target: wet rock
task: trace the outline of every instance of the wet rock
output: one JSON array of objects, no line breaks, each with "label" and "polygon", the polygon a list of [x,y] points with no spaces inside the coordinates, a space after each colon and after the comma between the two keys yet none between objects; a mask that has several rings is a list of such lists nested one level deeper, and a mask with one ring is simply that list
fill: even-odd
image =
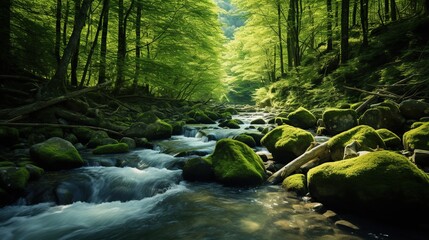
[{"label": "wet rock", "polygon": [[133,139],[128,137],[125,137],[121,138],[119,142],[122,143],[126,143],[128,145],[129,149],[133,149],[136,148],[136,141]]},{"label": "wet rock", "polygon": [[81,157],[79,153],[73,145],[69,142],[61,138],[53,137],[41,143],[33,145],[30,149],[31,160],[43,168],[49,170],[55,170],[75,168],[83,166],[84,162]]},{"label": "wet rock", "polygon": [[141,122],[136,123],[131,126],[126,130],[124,131],[124,135],[129,136],[127,137],[147,138],[148,140],[152,140],[165,139],[170,138],[173,130],[171,125],[163,121],[158,119],[153,123],[148,124]]},{"label": "wet rock", "polygon": [[325,212],[325,208],[323,204],[318,202],[309,202],[311,203],[307,203],[303,206],[308,209],[309,209],[318,213],[322,213]]},{"label": "wet rock", "polygon": [[233,137],[233,139],[241,142],[246,144],[247,145],[252,148],[256,147],[256,143],[253,137],[250,136],[246,134],[240,134],[238,135]]},{"label": "wet rock", "polygon": [[339,220],[340,220],[339,216],[335,212],[331,210],[327,210],[324,214],[323,212],[323,216],[324,216],[328,219],[334,222],[338,221]]},{"label": "wet rock", "polygon": [[340,229],[347,231],[357,231],[361,229],[357,226],[348,221],[344,220],[339,220],[335,222],[335,226],[336,226]]},{"label": "wet rock", "polygon": [[25,167],[0,167],[0,188],[5,190],[9,192],[16,192],[20,193],[24,192],[30,178],[30,174]]},{"label": "wet rock", "polygon": [[259,119],[256,119],[250,122],[252,123],[249,124],[266,124],[265,120],[261,118],[257,118]]},{"label": "wet rock", "polygon": [[107,133],[104,131],[96,131],[91,134],[91,138],[87,144],[87,147],[90,148],[95,148],[99,146],[118,143],[118,141],[109,137]]},{"label": "wet rock", "polygon": [[301,196],[305,195],[308,191],[307,186],[306,176],[303,174],[294,174],[285,178],[282,183],[282,187],[287,191],[294,192]]},{"label": "wet rock", "polygon": [[208,159],[202,158],[193,158],[186,161],[186,162],[183,168],[183,170],[182,174],[184,179],[190,181],[213,181],[215,180],[215,176],[212,164]]},{"label": "wet rock", "polygon": [[91,152],[94,154],[108,154],[121,153],[125,153],[129,151],[129,148],[127,144],[125,143],[117,143],[115,144],[109,144],[100,146],[96,148]]}]

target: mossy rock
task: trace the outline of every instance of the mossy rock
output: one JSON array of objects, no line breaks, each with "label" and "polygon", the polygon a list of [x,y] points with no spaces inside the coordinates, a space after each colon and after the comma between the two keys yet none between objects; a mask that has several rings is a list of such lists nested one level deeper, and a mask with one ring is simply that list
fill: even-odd
[{"label": "mossy rock", "polygon": [[18,143],[19,141],[19,131],[15,128],[0,126],[0,145],[11,146]]},{"label": "mossy rock", "polygon": [[418,149],[429,150],[429,122],[427,122],[414,129],[408,131],[404,133],[403,138],[403,145],[406,150],[411,150]]},{"label": "mossy rock", "polygon": [[23,163],[20,163],[19,166],[23,167],[28,171],[30,176],[30,180],[36,180],[40,178],[45,172],[44,169],[39,167],[35,165],[31,162],[27,162]]},{"label": "mossy rock", "polygon": [[269,152],[271,152],[275,161],[280,162],[287,163],[304,153],[311,144],[315,140],[312,134],[305,130],[295,127],[288,125],[283,125],[275,128],[266,134],[261,140],[261,144],[266,147]]},{"label": "mossy rock", "polygon": [[182,135],[184,126],[186,125],[186,122],[184,121],[172,121],[174,122],[169,122],[169,123],[172,127],[172,135]]},{"label": "mossy rock", "polygon": [[261,159],[253,150],[244,143],[231,139],[222,139],[217,142],[214,152],[207,157],[207,161],[212,162],[216,181],[225,185],[232,186],[254,186],[262,184],[266,178],[265,168]]},{"label": "mossy rock", "polygon": [[227,108],[223,111],[232,115],[237,115],[238,113],[238,111],[236,109],[232,108]]},{"label": "mossy rock", "polygon": [[399,108],[402,115],[407,119],[419,120],[421,118],[427,116],[429,116],[429,103],[412,99],[408,99],[400,103]]},{"label": "mossy rock", "polygon": [[48,170],[55,170],[68,169],[80,167],[84,165],[84,162],[79,153],[73,145],[69,142],[63,139],[57,137],[53,137],[41,143],[33,145],[30,149],[30,154],[31,160],[41,167]]},{"label": "mossy rock", "polygon": [[361,116],[358,121],[360,125],[367,125],[373,127],[374,129],[378,129],[385,128],[396,133],[402,133],[405,121],[405,120],[400,113],[398,107],[394,103],[388,102],[383,102],[378,105],[367,110]]},{"label": "mossy rock", "polygon": [[376,151],[355,158],[334,162],[325,163],[309,170],[307,177],[309,192],[314,199],[332,208],[351,212],[355,212],[363,214],[371,214],[388,219],[393,216],[415,216],[417,212],[420,216],[425,217],[429,212],[429,176],[418,168],[410,161],[406,157],[391,151]]},{"label": "mossy rock", "polygon": [[382,148],[386,148],[384,141],[372,127],[364,125],[360,125],[353,128],[349,130],[336,135],[328,140],[328,147],[331,153],[331,158],[333,161],[342,160],[344,155],[344,147],[354,141],[358,142],[360,150],[368,151],[372,151],[373,149]]},{"label": "mossy rock", "polygon": [[87,144],[91,138],[93,133],[95,130],[85,127],[80,127],[76,128],[73,128],[72,133],[79,139],[77,140],[83,144]]},{"label": "mossy rock", "polygon": [[253,148],[257,145],[256,144],[255,139],[253,137],[246,134],[240,134],[238,135],[233,137],[233,139],[244,143],[250,147]]},{"label": "mossy rock", "polygon": [[159,119],[153,123],[148,124],[141,122],[136,123],[130,126],[124,133],[125,136],[129,137],[142,138],[146,138],[149,140],[166,139],[171,137],[173,130],[172,126],[162,120]]},{"label": "mossy rock", "polygon": [[299,107],[299,108],[292,112],[288,114],[287,118],[288,120],[288,124],[297,127],[304,129],[307,129],[314,128],[316,125],[317,120],[313,113],[310,112],[310,111],[303,107]]},{"label": "mossy rock", "polygon": [[282,188],[289,192],[294,192],[300,196],[302,196],[306,195],[308,191],[307,186],[307,180],[305,175],[303,174],[294,174],[285,178],[282,183]]},{"label": "mossy rock", "polygon": [[252,120],[250,124],[266,124],[265,120],[261,118],[257,118],[259,119]]},{"label": "mossy rock", "polygon": [[24,192],[30,178],[30,174],[25,167],[1,167],[0,170],[0,188],[2,188],[9,192],[13,192],[15,191],[20,193]]},{"label": "mossy rock", "polygon": [[128,137],[125,137],[121,138],[119,142],[122,143],[126,143],[128,145],[129,149],[133,149],[136,148],[136,141],[133,139]]},{"label": "mossy rock", "polygon": [[376,131],[383,140],[385,142],[386,148],[386,149],[393,150],[400,150],[402,147],[402,142],[400,137],[388,129],[383,128],[381,129],[377,129]]},{"label": "mossy rock", "polygon": [[109,135],[104,131],[96,131],[91,134],[91,138],[87,144],[86,146],[89,148],[95,148],[99,146],[118,143],[118,141],[109,137]]},{"label": "mossy rock", "polygon": [[125,143],[118,143],[114,144],[109,144],[97,147],[91,152],[94,154],[110,154],[121,153],[125,153],[129,151],[129,148],[127,144]]},{"label": "mossy rock", "polygon": [[141,113],[137,115],[137,121],[139,122],[143,122],[147,124],[153,123],[160,119],[159,118],[155,112],[151,110],[152,111],[146,111],[148,112]]},{"label": "mossy rock", "polygon": [[197,110],[193,110],[187,114],[190,118],[194,119],[197,123],[206,124],[213,124],[216,122],[208,116],[203,111]]},{"label": "mossy rock", "polygon": [[238,129],[240,128],[240,124],[244,124],[243,123],[241,120],[237,119],[230,119],[225,121],[224,121],[219,124],[218,126],[223,128],[227,127],[226,128],[234,129]]},{"label": "mossy rock", "polygon": [[215,177],[213,168],[212,164],[210,160],[205,158],[193,158],[188,160],[187,160],[183,168],[183,170],[182,175],[185,180],[190,181],[205,181],[210,182],[215,180]]},{"label": "mossy rock", "polygon": [[357,126],[357,115],[355,111],[356,110],[348,109],[328,109],[323,112],[322,117],[322,118],[326,132],[330,135],[335,135],[342,132],[346,131],[356,126]]}]

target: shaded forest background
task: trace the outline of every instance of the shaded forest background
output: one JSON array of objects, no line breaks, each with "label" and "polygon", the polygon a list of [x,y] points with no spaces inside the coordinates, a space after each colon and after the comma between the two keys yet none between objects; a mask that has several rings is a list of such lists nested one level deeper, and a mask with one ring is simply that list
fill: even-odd
[{"label": "shaded forest background", "polygon": [[408,98],[427,98],[428,73],[429,0],[317,0],[203,0],[199,1],[179,0],[58,0],[54,1],[4,0],[0,4],[0,82],[2,86],[3,104],[16,101],[20,104],[61,95],[73,90],[104,84],[108,86],[108,91],[114,94],[133,94],[182,100],[212,100],[235,103],[247,103],[262,106],[295,106],[318,107],[362,100],[363,93],[406,79],[406,84],[383,94],[390,98],[401,100]]}]

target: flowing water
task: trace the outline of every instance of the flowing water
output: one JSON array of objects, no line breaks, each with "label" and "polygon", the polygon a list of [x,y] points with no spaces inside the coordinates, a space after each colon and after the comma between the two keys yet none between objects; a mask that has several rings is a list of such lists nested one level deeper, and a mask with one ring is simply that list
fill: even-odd
[{"label": "flowing water", "polygon": [[85,151],[81,153],[89,164],[85,167],[68,171],[46,173],[42,178],[29,186],[28,195],[16,204],[0,209],[0,239],[29,239],[33,240],[60,239],[230,239],[238,240],[265,239],[425,239],[425,236],[407,229],[399,229],[370,221],[366,219],[360,221],[361,230],[356,231],[339,228],[331,221],[307,207],[307,203],[304,199],[289,195],[278,186],[266,185],[253,188],[237,188],[225,187],[215,183],[205,183],[187,182],[182,179],[180,167],[188,158],[207,155],[213,151],[216,141],[209,138],[221,139],[245,131],[258,132],[253,129],[244,130],[252,119],[262,115],[238,115],[245,123],[241,130],[214,129],[215,125],[201,125],[187,126],[183,135],[175,136],[168,140],[156,142],[155,150],[139,149],[126,154],[95,156]]}]

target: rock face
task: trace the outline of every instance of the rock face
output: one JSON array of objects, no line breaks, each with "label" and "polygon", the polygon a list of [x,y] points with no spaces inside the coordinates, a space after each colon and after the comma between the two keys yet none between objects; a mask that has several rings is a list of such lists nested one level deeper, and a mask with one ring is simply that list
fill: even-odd
[{"label": "rock face", "polygon": [[68,169],[80,167],[84,165],[84,162],[81,157],[79,153],[73,145],[69,142],[61,138],[53,137],[41,143],[33,145],[30,149],[31,160],[41,167],[47,170],[55,170]]},{"label": "rock face", "polygon": [[286,163],[291,161],[305,152],[306,150],[315,140],[311,133],[301,129],[288,125],[283,125],[278,127],[277,127],[266,134],[261,140],[261,144],[267,148],[269,152],[271,152],[275,161]]},{"label": "rock face", "polygon": [[344,148],[348,145],[354,141],[356,141],[359,146],[359,150],[370,151],[377,148],[385,148],[385,144],[383,140],[373,128],[369,126],[364,125],[360,125],[353,128],[349,130],[339,134],[329,139],[328,143],[328,147],[331,152],[331,158],[333,161],[342,160],[344,156]]},{"label": "rock face", "polygon": [[355,158],[334,162],[325,163],[314,168],[309,171],[307,177],[309,191],[312,197],[321,202],[334,208],[352,212],[358,212],[364,214],[375,214],[380,217],[384,217],[388,218],[394,215],[404,216],[419,215],[416,217],[422,217],[429,212],[429,176],[418,168],[405,157],[394,152],[388,151],[377,151]]},{"label": "rock face", "polygon": [[429,150],[429,122],[427,122],[414,129],[407,131],[403,136],[403,145],[406,150],[411,150],[418,149]]},{"label": "rock face", "polygon": [[323,122],[325,125],[326,130],[329,135],[335,135],[342,132],[350,129],[356,126],[357,124],[357,115],[355,111],[351,109],[329,109],[324,112],[322,116]]},{"label": "rock face", "polygon": [[261,158],[249,147],[244,143],[231,139],[222,139],[217,142],[214,152],[206,159],[212,163],[213,168],[216,181],[217,181],[225,185],[236,186],[254,186],[263,183],[266,177],[265,169]]},{"label": "rock face", "polygon": [[317,120],[315,116],[308,110],[302,107],[299,107],[299,108],[289,114],[288,114],[287,118],[290,125],[304,129],[307,129],[314,128],[316,124]]}]

